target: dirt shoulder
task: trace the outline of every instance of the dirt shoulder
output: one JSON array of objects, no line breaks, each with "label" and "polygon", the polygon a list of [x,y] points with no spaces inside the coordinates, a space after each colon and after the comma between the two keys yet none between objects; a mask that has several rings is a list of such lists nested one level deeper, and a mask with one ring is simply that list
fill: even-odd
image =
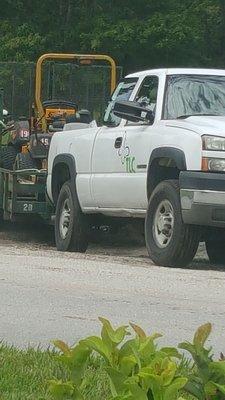
[{"label": "dirt shoulder", "polygon": [[[59,257],[75,259],[74,258],[94,260],[99,260],[111,262],[124,263],[130,265],[139,265],[148,267],[153,265],[147,254],[143,235],[132,226],[130,225],[123,228],[115,234],[96,232],[92,233],[91,241],[86,254],[65,253]],[[4,223],[0,232],[0,248],[6,246],[12,252],[16,249],[17,251],[21,249],[21,255],[25,252],[29,253],[29,250],[37,251],[40,256],[48,253],[48,256],[55,256],[56,249],[54,243],[54,232],[52,226],[44,226],[40,224],[20,224]],[[200,244],[198,252],[194,260],[189,267],[192,269],[216,269],[210,264],[203,244]],[[220,270],[222,268],[216,268]]]}]

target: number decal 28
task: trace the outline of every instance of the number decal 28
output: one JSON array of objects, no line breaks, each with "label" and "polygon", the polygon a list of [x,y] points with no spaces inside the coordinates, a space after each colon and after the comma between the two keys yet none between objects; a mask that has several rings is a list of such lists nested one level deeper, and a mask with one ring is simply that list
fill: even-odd
[{"label": "number decal 28", "polygon": [[32,212],[33,210],[33,205],[30,203],[27,203],[23,204],[23,211],[26,212]]}]

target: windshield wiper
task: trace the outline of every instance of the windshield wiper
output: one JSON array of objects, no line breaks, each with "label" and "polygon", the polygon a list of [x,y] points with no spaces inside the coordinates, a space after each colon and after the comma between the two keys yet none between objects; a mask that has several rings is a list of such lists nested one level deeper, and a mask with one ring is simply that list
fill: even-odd
[{"label": "windshield wiper", "polygon": [[179,116],[175,119],[184,119],[194,116],[222,116],[224,115],[205,113],[201,113],[203,114],[198,114],[182,115]]}]

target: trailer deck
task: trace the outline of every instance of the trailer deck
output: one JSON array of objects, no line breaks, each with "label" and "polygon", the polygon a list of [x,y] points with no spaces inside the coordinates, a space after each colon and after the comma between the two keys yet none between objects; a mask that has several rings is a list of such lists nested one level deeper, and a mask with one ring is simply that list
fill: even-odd
[{"label": "trailer deck", "polygon": [[18,219],[18,217],[32,215],[38,216],[43,219],[46,223],[50,223],[53,210],[52,206],[46,195],[46,188],[47,170],[42,170],[30,169],[13,171],[0,168],[0,209],[2,212],[2,216],[4,220],[9,220],[14,221]]}]

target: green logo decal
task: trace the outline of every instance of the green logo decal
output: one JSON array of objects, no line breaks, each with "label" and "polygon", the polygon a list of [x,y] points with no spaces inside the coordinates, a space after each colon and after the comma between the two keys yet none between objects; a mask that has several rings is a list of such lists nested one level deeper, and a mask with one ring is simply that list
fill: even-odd
[{"label": "green logo decal", "polygon": [[135,157],[131,156],[127,156],[125,159],[126,171],[128,173],[133,173],[137,172],[135,170]]},{"label": "green logo decal", "polygon": [[119,150],[118,149],[118,154],[121,160],[122,165],[124,165],[127,173],[134,173],[136,172],[135,167],[135,157],[131,155],[130,154],[130,150],[129,146],[126,145],[126,139],[123,143],[123,144]]}]

